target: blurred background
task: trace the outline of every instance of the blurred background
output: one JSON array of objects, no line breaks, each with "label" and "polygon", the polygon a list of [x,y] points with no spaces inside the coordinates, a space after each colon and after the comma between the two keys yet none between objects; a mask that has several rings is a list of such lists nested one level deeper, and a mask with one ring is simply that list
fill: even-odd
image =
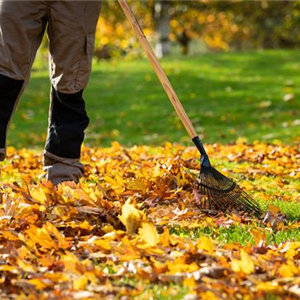
[{"label": "blurred background", "polygon": [[[299,142],[300,120],[300,1],[147,1],[128,1],[144,29],[174,87],[183,103],[199,134],[206,143],[226,143],[238,141],[249,142],[259,141],[292,143]],[[87,108],[91,121],[86,137],[86,144],[92,146],[109,146],[112,141],[118,141],[124,145],[147,144],[160,145],[167,141],[187,144],[190,140],[174,111],[134,35],[117,1],[103,1],[102,13],[97,27],[92,77],[85,93]],[[41,147],[45,143],[50,86],[47,68],[48,61],[47,38],[45,38],[34,65],[31,81],[14,116],[9,133],[9,145],[21,147]]]}]

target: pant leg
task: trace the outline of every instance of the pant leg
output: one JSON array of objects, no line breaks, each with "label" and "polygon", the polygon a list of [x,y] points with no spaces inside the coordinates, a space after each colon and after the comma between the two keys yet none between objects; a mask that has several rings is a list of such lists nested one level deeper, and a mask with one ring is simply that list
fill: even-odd
[{"label": "pant leg", "polygon": [[6,149],[6,136],[7,128],[13,112],[17,105],[18,100],[30,76],[31,67],[38,48],[41,43],[46,24],[45,13],[46,15],[46,7],[42,1],[22,1],[0,0],[0,160],[5,159]]},{"label": "pant leg", "polygon": [[85,103],[83,97],[83,91],[87,84],[91,72],[92,56],[94,48],[95,32],[101,5],[100,1],[65,1],[51,1],[50,9],[48,33],[51,58],[50,63],[50,70],[52,86],[48,135],[44,155],[44,163],[48,179],[56,184],[62,181],[72,180],[78,182],[83,173],[83,166],[79,163],[81,147],[84,137],[84,131],[88,125],[89,121],[85,108]]},{"label": "pant leg", "polygon": [[7,129],[9,121],[13,112],[16,101],[21,90],[24,82],[23,80],[15,80],[0,74],[0,103],[1,107],[0,112],[0,161],[4,161],[6,154],[6,143]]}]

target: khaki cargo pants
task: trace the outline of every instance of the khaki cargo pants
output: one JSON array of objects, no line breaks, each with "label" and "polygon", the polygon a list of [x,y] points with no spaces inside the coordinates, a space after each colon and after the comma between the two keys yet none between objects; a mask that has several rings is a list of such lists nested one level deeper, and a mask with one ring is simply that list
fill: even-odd
[{"label": "khaki cargo pants", "polygon": [[29,79],[32,65],[39,46],[46,30],[49,42],[50,62],[50,77],[52,85],[48,134],[44,155],[44,167],[47,173],[47,178],[56,184],[63,181],[70,180],[78,181],[83,172],[83,167],[80,161],[80,150],[84,137],[84,131],[88,125],[89,120],[85,110],[85,105],[82,95],[90,77],[92,55],[94,47],[95,32],[101,5],[100,1],[73,1],[67,0],[55,1],[32,1],[0,0],[0,160],[5,159],[6,147],[6,134],[8,123],[20,97]]}]

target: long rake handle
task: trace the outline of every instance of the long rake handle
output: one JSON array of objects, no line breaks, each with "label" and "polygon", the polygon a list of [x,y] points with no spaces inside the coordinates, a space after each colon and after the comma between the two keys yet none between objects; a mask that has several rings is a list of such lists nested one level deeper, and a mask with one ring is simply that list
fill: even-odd
[{"label": "long rake handle", "polygon": [[140,43],[146,53],[151,64],[165,91],[174,107],[176,112],[192,140],[193,139],[198,136],[197,135],[196,131],[191,121],[182,105],[173,88],[168,78],[162,68],[158,60],[143,31],[139,23],[128,4],[126,0],[118,0],[119,4],[120,4],[134,31]]}]

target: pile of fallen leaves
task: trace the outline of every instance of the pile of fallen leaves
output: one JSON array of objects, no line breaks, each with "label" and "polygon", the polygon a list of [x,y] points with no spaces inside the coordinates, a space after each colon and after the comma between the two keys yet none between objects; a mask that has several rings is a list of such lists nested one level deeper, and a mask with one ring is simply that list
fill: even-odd
[{"label": "pile of fallen leaves", "polygon": [[[225,215],[201,205],[201,196],[195,188],[194,182],[199,170],[199,158],[196,149],[168,144],[160,148],[142,146],[126,149],[115,142],[111,148],[84,148],[82,157],[86,170],[86,177],[77,185],[73,183],[64,183],[56,187],[41,178],[41,155],[37,151],[8,149],[8,160],[2,167],[2,176],[0,206],[0,299],[142,299],[241,299],[263,299],[271,295],[286,299],[295,299],[300,296],[300,241],[287,241],[279,244],[267,243],[267,235],[274,230],[299,230],[300,222],[290,219],[271,203],[274,197],[284,202],[300,202],[300,196],[295,183],[286,185],[290,178],[295,182],[300,179],[300,155],[298,146],[270,145],[259,143],[249,146],[241,142],[232,146],[211,145],[207,147],[216,167],[236,180],[268,210],[260,221],[245,215]],[[243,225],[248,227],[253,240],[244,244],[215,241],[204,234],[196,239],[192,234],[194,229],[206,227],[217,232],[221,228]],[[267,180],[281,191],[280,195],[272,195],[263,187],[252,184],[255,179]],[[234,167],[230,169],[226,164],[231,162]],[[191,234],[181,234],[181,229]]]}]

